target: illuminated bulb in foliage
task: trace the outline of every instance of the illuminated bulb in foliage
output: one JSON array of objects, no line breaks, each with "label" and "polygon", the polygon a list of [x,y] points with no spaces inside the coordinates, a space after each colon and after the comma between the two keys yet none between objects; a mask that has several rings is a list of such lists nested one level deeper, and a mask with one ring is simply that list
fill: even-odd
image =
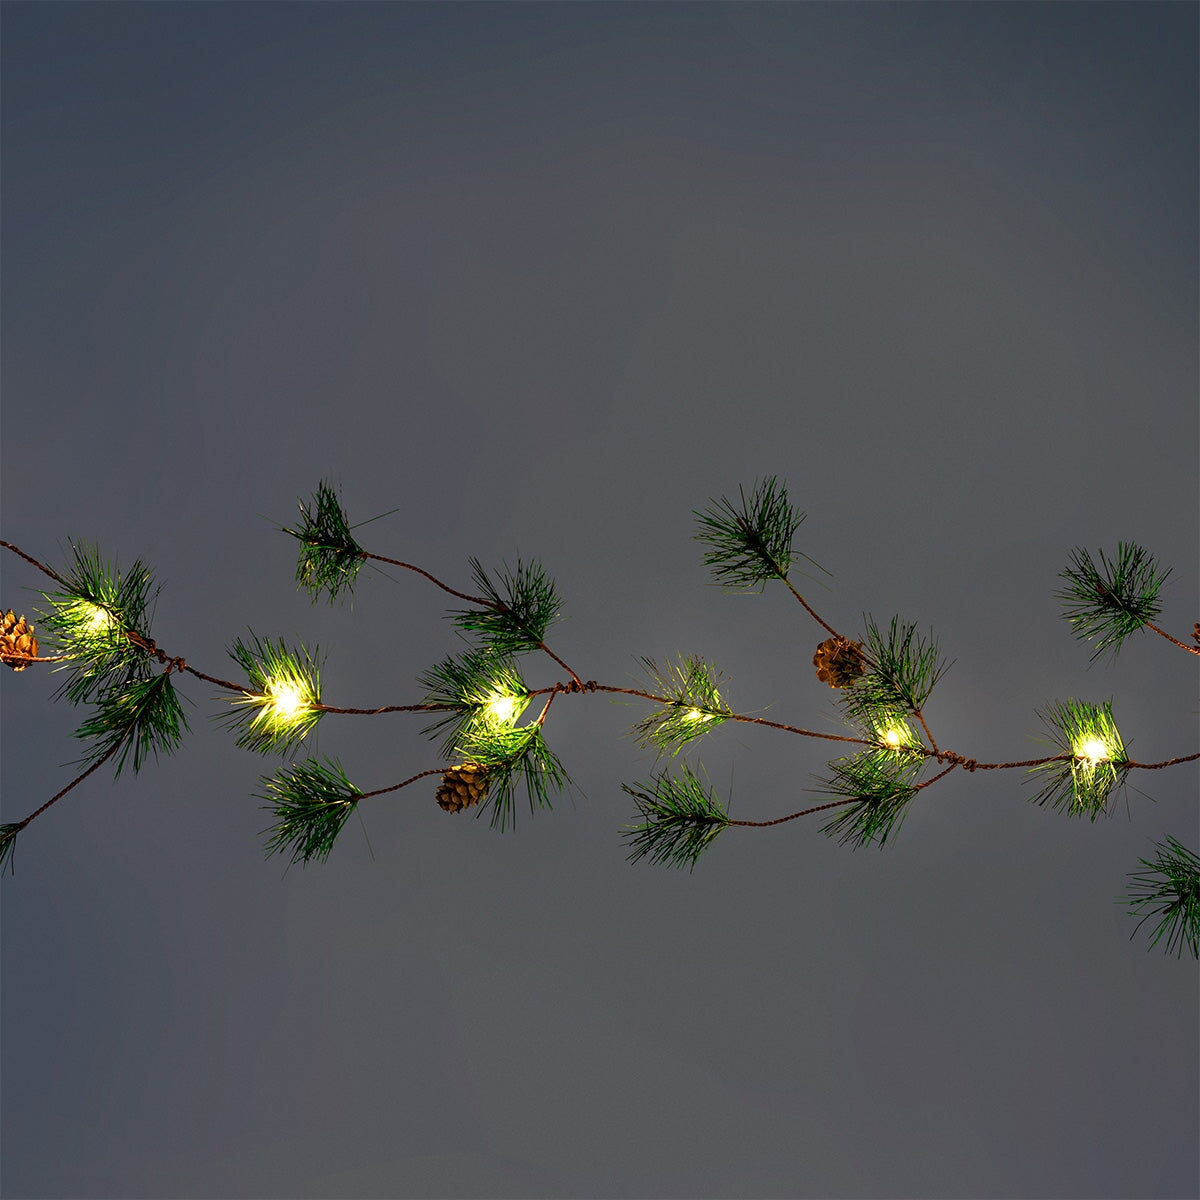
[{"label": "illuminated bulb in foliage", "polygon": [[1103,740],[1095,736],[1091,736],[1082,740],[1075,748],[1076,757],[1084,759],[1090,767],[1108,758],[1109,751]]},{"label": "illuminated bulb in foliage", "polygon": [[86,622],[85,626],[86,632],[95,634],[103,631],[113,624],[113,616],[103,607],[85,602],[80,602],[80,608]]},{"label": "illuminated bulb in foliage", "polygon": [[308,706],[308,699],[300,688],[294,684],[273,682],[268,685],[266,693],[271,705],[272,715],[278,720],[284,722],[292,720]]},{"label": "illuminated bulb in foliage", "polygon": [[521,706],[521,700],[515,696],[502,694],[497,694],[487,701],[485,705],[485,712],[489,720],[499,725],[507,726],[512,724],[519,714]]},{"label": "illuminated bulb in foliage", "polygon": [[690,722],[706,721],[712,719],[712,714],[703,712],[697,708],[691,707],[684,715],[684,719]]},{"label": "illuminated bulb in foliage", "polygon": [[904,738],[902,733],[896,728],[889,728],[883,735],[883,740],[886,745],[895,750],[904,744]]}]

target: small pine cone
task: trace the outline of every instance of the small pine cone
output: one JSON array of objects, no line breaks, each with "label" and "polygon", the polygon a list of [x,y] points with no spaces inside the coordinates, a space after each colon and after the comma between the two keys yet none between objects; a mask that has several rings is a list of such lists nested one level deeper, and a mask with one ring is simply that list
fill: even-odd
[{"label": "small pine cone", "polygon": [[38,656],[38,645],[32,625],[28,624],[23,614],[18,620],[11,608],[0,617],[0,659],[15,671],[23,671],[29,664],[25,659]]},{"label": "small pine cone", "polygon": [[813,659],[818,679],[835,688],[851,687],[864,672],[864,660],[859,642],[852,642],[840,636],[830,638],[819,644]]},{"label": "small pine cone", "polygon": [[488,787],[487,768],[478,764],[467,763],[451,768],[443,774],[443,781],[436,793],[437,802],[442,809],[448,812],[457,812],[477,804],[485,795]]}]

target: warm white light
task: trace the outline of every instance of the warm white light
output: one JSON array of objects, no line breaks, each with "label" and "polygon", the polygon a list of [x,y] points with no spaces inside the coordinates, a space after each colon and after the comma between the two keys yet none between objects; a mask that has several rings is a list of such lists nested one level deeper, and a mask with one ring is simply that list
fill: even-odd
[{"label": "warm white light", "polygon": [[1100,738],[1093,736],[1085,739],[1078,744],[1075,751],[1077,757],[1085,759],[1090,766],[1094,766],[1098,763],[1108,758],[1108,748]]},{"label": "warm white light", "polygon": [[903,733],[898,729],[893,727],[885,731],[883,735],[883,740],[886,745],[894,750],[904,745],[906,740]]},{"label": "warm white light", "polygon": [[273,716],[280,721],[288,721],[293,719],[308,706],[307,698],[296,685],[289,683],[270,683],[267,688],[266,694],[270,700]]},{"label": "warm white light", "polygon": [[520,712],[521,702],[517,697],[511,695],[497,694],[487,701],[485,708],[486,715],[494,723],[507,726],[513,724]]},{"label": "warm white light", "polygon": [[109,627],[114,622],[111,614],[101,606],[83,602],[81,606],[87,618],[86,631],[90,633],[98,633]]},{"label": "warm white light", "polygon": [[712,714],[703,712],[697,708],[691,707],[684,715],[684,719],[691,722],[712,720]]}]

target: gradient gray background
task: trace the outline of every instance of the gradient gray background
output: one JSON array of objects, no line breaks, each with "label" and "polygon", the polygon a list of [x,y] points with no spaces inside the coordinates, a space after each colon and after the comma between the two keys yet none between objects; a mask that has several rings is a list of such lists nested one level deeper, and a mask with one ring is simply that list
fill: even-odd
[{"label": "gradient gray background", "polygon": [[[415,703],[417,673],[458,647],[438,591],[408,572],[364,573],[353,608],[312,607],[293,587],[294,543],[275,530],[324,476],[340,484],[352,521],[401,509],[361,531],[366,545],[467,585],[467,559],[541,558],[566,597],[551,644],[584,678],[637,686],[636,655],[704,654],[729,676],[734,707],[832,732],[841,726],[810,661],[822,634],[783,590],[729,597],[708,585],[690,510],[774,472],[809,515],[797,543],[836,576],[811,598],[833,624],[856,632],[864,611],[932,624],[954,664],[927,709],[938,742],[984,760],[1039,754],[1037,708],[1057,699],[1110,699],[1133,756],[1148,762],[1197,749],[1196,663],[1156,637],[1091,670],[1052,596],[1072,548],[1139,540],[1173,568],[1161,623],[1184,637],[1197,614],[1197,6],[1179,5],[4,5],[3,16],[3,537],[57,564],[74,537],[157,570],[157,641],[210,674],[232,674],[225,648],[248,628],[321,646],[328,704]],[[1147,948],[1114,898],[1164,833],[1197,845],[1197,769],[1142,773],[1111,819],[1091,825],[1031,806],[1018,772],[952,776],[922,795],[893,845],[854,853],[820,834],[817,819],[723,834],[692,874],[626,862],[618,831],[635,813],[619,785],[654,769],[624,734],[643,709],[583,696],[557,702],[547,732],[579,791],[508,835],[439,810],[423,784],[362,806],[374,859],[355,819],[323,868],[263,863],[257,781],[276,761],[234,749],[209,688],[187,679],[194,731],[178,754],[116,784],[98,773],[23,833],[3,891],[3,1189],[5,1196],[1189,1196],[1197,1191],[1197,969]],[[78,713],[51,702],[53,675],[3,673],[3,814],[16,821],[70,780]],[[738,817],[766,819],[805,805],[828,755],[818,742],[728,725],[701,745],[701,762]],[[440,762],[415,716],[325,718],[316,743],[367,790]],[[6,554],[2,604],[30,611],[40,576]],[[549,661],[529,660],[532,687],[561,677]]]}]

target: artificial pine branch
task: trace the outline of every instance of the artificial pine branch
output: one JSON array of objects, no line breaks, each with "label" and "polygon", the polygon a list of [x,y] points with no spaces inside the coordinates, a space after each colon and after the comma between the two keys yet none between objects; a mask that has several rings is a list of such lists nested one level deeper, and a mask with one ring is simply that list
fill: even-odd
[{"label": "artificial pine branch", "polygon": [[326,711],[320,704],[320,662],[317,650],[310,651],[302,646],[297,650],[289,649],[283,640],[260,639],[251,632],[247,643],[238,638],[229,651],[230,656],[246,671],[250,685],[229,701],[235,708],[223,717],[227,725],[240,730],[236,745],[262,753],[293,753]]},{"label": "artificial pine branch", "polygon": [[678,661],[660,666],[651,658],[642,657],[641,661],[651,681],[656,698],[662,702],[662,707],[650,713],[635,725],[633,732],[636,743],[674,756],[686,745],[714,729],[732,716],[732,711],[722,698],[719,689],[724,680],[714,668],[696,656],[680,655]]},{"label": "artificial pine branch", "polygon": [[703,560],[711,567],[715,582],[726,590],[737,592],[761,591],[769,579],[786,580],[796,559],[802,557],[824,571],[813,559],[792,549],[793,536],[807,515],[790,505],[785,485],[772,476],[754,485],[749,498],[739,486],[739,501],[736,505],[727,498],[711,501],[706,511],[694,511],[699,527],[696,538],[710,547]]},{"label": "artificial pine branch", "polygon": [[264,833],[271,834],[266,844],[267,856],[290,852],[290,863],[306,863],[314,859],[324,862],[345,822],[364,794],[349,781],[338,761],[311,758],[259,781],[266,790],[257,796],[267,801],[265,808],[274,816],[274,822]]},{"label": "artificial pine branch", "polygon": [[537,562],[524,563],[519,559],[514,571],[504,565],[498,575],[498,581],[494,581],[476,558],[470,560],[475,584],[483,594],[484,602],[481,607],[453,612],[451,618],[461,631],[479,636],[487,647],[504,658],[544,647],[544,639],[549,626],[559,616],[560,602],[553,582]]},{"label": "artificial pine branch", "polygon": [[322,480],[310,502],[299,501],[301,520],[296,529],[283,527],[282,531],[296,538],[301,545],[296,574],[297,586],[308,593],[314,604],[325,591],[331,604],[343,593],[352,594],[357,575],[366,558],[366,553],[354,538],[337,495],[328,483]]},{"label": "artificial pine branch", "polygon": [[1064,605],[1064,614],[1077,638],[1097,641],[1092,661],[1110,651],[1115,659],[1125,638],[1148,626],[1163,633],[1150,623],[1162,611],[1158,593],[1172,569],[1160,570],[1153,556],[1136,543],[1119,542],[1116,557],[1110,561],[1100,549],[1098,566],[1086,549],[1076,548],[1072,553],[1071,565],[1059,575],[1068,582],[1055,594]]},{"label": "artificial pine branch", "polygon": [[150,754],[171,753],[178,747],[187,728],[187,722],[168,670],[146,678],[129,680],[122,687],[108,689],[96,703],[95,713],[74,733],[79,739],[95,739],[95,744],[82,761],[93,766],[116,753],[116,778],[120,775],[130,753],[134,772],[138,772]]},{"label": "artificial pine branch", "polygon": [[427,670],[418,677],[418,682],[426,691],[426,705],[450,711],[422,730],[425,735],[434,736],[449,729],[441,748],[447,757],[476,734],[481,726],[498,722],[511,724],[519,720],[528,703],[530,693],[512,659],[486,645],[446,659]]},{"label": "artificial pine branch", "polygon": [[642,824],[628,827],[623,835],[631,849],[628,859],[632,863],[648,856],[653,863],[694,869],[700,855],[731,822],[720,800],[711,789],[707,790],[685,762],[676,777],[663,771],[647,783],[621,786],[633,799],[643,819]]},{"label": "artificial pine branch", "polygon": [[1088,815],[1091,821],[1107,811],[1108,800],[1113,790],[1123,786],[1129,769],[1134,765],[1129,759],[1111,712],[1111,702],[1096,704],[1069,699],[1065,703],[1053,704],[1038,713],[1050,731],[1052,742],[1060,747],[1062,756],[1031,767],[1029,777],[1043,786],[1031,802],[1073,815]]},{"label": "artificial pine branch", "polygon": [[51,608],[41,616],[41,627],[55,646],[67,655],[70,666],[57,694],[76,704],[90,702],[108,688],[122,689],[138,678],[144,658],[128,635],[149,638],[148,611],[154,595],[150,572],[139,560],[123,573],[118,564],[107,562],[97,548],[84,543],[72,544],[73,564],[59,577],[64,581],[61,590],[43,593]]},{"label": "artificial pine branch", "polygon": [[1139,859],[1147,871],[1130,873],[1132,883],[1125,901],[1132,915],[1142,915],[1130,938],[1154,915],[1160,918],[1154,929],[1148,951],[1166,936],[1166,953],[1173,951],[1181,958],[1185,943],[1193,957],[1200,958],[1200,858],[1168,834],[1165,845],[1155,845],[1158,852],[1153,860]]},{"label": "artificial pine branch", "polygon": [[867,749],[853,756],[830,762],[830,777],[819,779],[819,793],[853,802],[823,827],[822,832],[856,848],[867,846],[875,842],[882,848],[890,834],[900,826],[911,802],[919,790],[916,783],[923,765],[923,755],[905,746],[898,749]]}]

